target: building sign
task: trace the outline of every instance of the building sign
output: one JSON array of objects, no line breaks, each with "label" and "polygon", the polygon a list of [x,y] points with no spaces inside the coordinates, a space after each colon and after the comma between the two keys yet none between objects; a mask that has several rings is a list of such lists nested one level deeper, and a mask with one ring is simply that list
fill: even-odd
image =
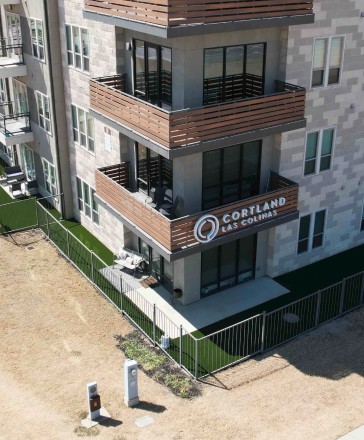
[{"label": "building sign", "polygon": [[214,239],[220,232],[220,235],[255,225],[273,218],[277,216],[280,208],[286,205],[286,197],[281,197],[259,204],[255,204],[239,210],[235,210],[224,214],[219,218],[212,214],[207,214],[199,218],[195,224],[194,229],[194,238],[201,243],[207,243]]}]

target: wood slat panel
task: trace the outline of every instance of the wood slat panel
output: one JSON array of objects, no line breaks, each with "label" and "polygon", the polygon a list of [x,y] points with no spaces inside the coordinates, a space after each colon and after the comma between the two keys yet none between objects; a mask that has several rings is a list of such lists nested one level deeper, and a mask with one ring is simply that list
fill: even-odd
[{"label": "wood slat panel", "polygon": [[[291,181],[272,172],[268,192],[263,194],[199,213],[171,221],[135,197],[127,188],[129,181],[129,169],[128,162],[103,168],[96,171],[96,194],[117,211],[171,252],[187,246],[197,246],[201,244],[194,238],[194,227],[196,222],[202,215],[211,214],[218,218],[222,226],[226,224],[221,220],[224,214],[242,210],[258,204],[262,205],[266,202],[283,197],[287,200],[284,206],[277,208],[277,214],[274,218],[278,219],[283,216],[297,211],[298,197],[298,185]],[[217,237],[230,234],[228,232],[224,233],[221,227]],[[271,217],[259,222],[261,224],[271,221]],[[240,230],[254,226],[255,224],[240,227]]]},{"label": "wood slat panel", "polygon": [[265,0],[217,1],[189,0],[188,2],[180,0],[149,0],[145,1],[121,0],[84,0],[85,10],[114,16],[168,27],[172,27],[190,24],[200,24],[217,22],[286,17],[300,15],[307,15],[313,13],[313,1],[295,0]]},{"label": "wood slat panel", "polygon": [[278,94],[266,95],[218,104],[212,104],[201,108],[176,111],[169,112],[125,93],[118,77],[107,77],[90,80],[90,92],[91,108],[126,127],[169,149],[184,146],[192,146],[202,142],[223,137],[241,134],[255,130],[301,120],[304,119],[306,90],[290,84],[277,82]]}]

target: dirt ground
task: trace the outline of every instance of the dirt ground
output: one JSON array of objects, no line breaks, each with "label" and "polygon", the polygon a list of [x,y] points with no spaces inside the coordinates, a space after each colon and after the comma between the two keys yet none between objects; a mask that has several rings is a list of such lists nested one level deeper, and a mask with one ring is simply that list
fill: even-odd
[{"label": "dirt ground", "polygon": [[[85,434],[78,428],[86,410],[86,383],[97,380],[103,405],[113,417],[110,423],[99,427],[95,434],[97,439],[116,440],[163,439],[174,440],[197,439],[226,440],[230,439],[329,440],[335,439],[364,423],[364,308],[279,348],[265,356],[259,357],[217,374],[201,385],[202,395],[191,400],[182,400],[140,372],[139,377],[139,395],[142,403],[136,408],[127,408],[123,403],[123,353],[116,348],[113,334],[127,334],[133,328],[75,269],[71,267],[39,233],[34,231],[0,238],[0,419],[0,440],[73,440]],[[151,416],[155,422],[140,429],[134,422],[144,416]],[[34,246],[33,250],[25,250],[28,245]]]}]

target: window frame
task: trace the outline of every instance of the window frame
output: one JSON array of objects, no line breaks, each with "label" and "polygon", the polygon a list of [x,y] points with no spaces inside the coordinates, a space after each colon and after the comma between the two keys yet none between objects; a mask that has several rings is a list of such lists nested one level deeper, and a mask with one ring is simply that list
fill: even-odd
[{"label": "window frame", "polygon": [[[346,37],[345,35],[334,35],[326,37],[323,36],[314,38],[311,71],[310,88],[313,89],[340,86],[341,84],[343,73],[344,57]],[[330,61],[332,42],[333,38],[342,38],[343,43],[342,45],[341,58],[341,62],[339,67],[340,71],[339,76],[339,81],[336,83],[328,84],[329,73],[330,67]],[[323,70],[324,71],[323,78],[323,84],[319,85],[313,85],[314,60],[316,47],[316,40],[326,40],[327,42],[326,51]]]},{"label": "window frame", "polygon": [[[326,208],[306,215],[300,216],[299,220],[298,229],[297,244],[296,255],[299,256],[308,252],[310,252],[315,249],[324,247],[325,243],[326,235],[327,211]],[[300,239],[300,235],[301,223],[302,219],[309,217],[309,226],[308,235],[305,239]],[[318,215],[324,211],[323,231],[319,234],[315,233],[316,220]],[[307,240],[307,249],[300,251],[299,248],[300,242],[305,241],[303,240]],[[322,241],[320,245],[314,245],[314,240],[317,236],[322,234]]]},{"label": "window frame", "polygon": [[[92,154],[95,154],[95,138],[94,119],[89,112],[81,107],[71,104],[72,133],[73,141],[78,145],[84,149]],[[81,132],[80,119],[80,114],[83,113],[84,118],[85,132]],[[90,136],[89,121],[91,121],[92,125],[92,131],[93,137]],[[82,136],[86,137],[85,138],[85,143],[82,142]]]},{"label": "window frame", "polygon": [[[36,59],[40,61],[45,63],[46,61],[45,37],[44,31],[43,20],[34,18],[29,18],[30,35],[31,39],[32,52],[32,56]],[[38,25],[40,23],[42,30],[43,44],[40,44],[39,40]],[[36,38],[34,43],[33,39],[32,30],[32,22],[36,23],[35,24]],[[43,52],[43,57],[40,57],[39,54],[40,53],[39,48],[41,48]],[[35,53],[34,46],[36,46],[37,50],[37,56]]]},{"label": "window frame", "polygon": [[46,189],[47,193],[54,197],[58,195],[58,188],[57,177],[56,168],[54,165],[44,158],[42,158],[43,173],[44,181],[44,188]]},{"label": "window frame", "polygon": [[99,226],[99,205],[96,201],[94,197],[96,191],[86,182],[78,176],[76,176],[76,183],[78,204],[78,208],[80,212],[92,221],[95,225]]},{"label": "window frame", "polygon": [[[68,66],[73,68],[78,71],[90,75],[90,50],[89,33],[88,28],[70,24],[66,22],[65,26],[66,38],[66,44],[67,62]],[[80,43],[80,50],[78,53],[76,50],[74,35],[74,30],[78,30],[78,36]],[[83,31],[87,34],[87,46],[83,44],[82,35]],[[77,56],[81,57],[80,58],[80,67],[77,66]],[[87,49],[87,55],[85,55],[84,50],[85,46]],[[70,30],[69,37],[68,36],[68,29]],[[69,60],[72,59],[72,62]]]},{"label": "window frame", "polygon": [[[35,90],[37,107],[38,115],[38,124],[42,130],[51,135],[52,133],[51,113],[50,104],[50,100],[49,96],[42,93],[42,92]],[[48,113],[49,117],[46,117],[46,104],[47,102],[48,109]],[[39,101],[41,101],[41,108],[39,105]],[[42,109],[42,114],[41,112]],[[47,125],[48,122],[48,127]]]},{"label": "window frame", "polygon": [[[326,127],[315,130],[306,133],[304,155],[303,166],[303,170],[302,174],[303,178],[311,177],[320,174],[327,172],[331,172],[333,167],[334,156],[334,152],[336,144],[336,139],[337,127]],[[314,133],[318,133],[318,137],[316,153],[315,160],[315,168],[314,172],[306,174],[305,171],[307,159],[307,153],[308,139],[309,135]],[[322,158],[329,155],[322,155],[322,144],[324,131],[333,131],[332,141],[331,148],[330,168],[320,171],[321,163]]]}]

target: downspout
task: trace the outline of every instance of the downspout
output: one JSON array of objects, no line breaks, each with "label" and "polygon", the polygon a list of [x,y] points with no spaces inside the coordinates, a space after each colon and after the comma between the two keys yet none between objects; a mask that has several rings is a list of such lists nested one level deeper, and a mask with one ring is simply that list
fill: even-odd
[{"label": "downspout", "polygon": [[63,184],[61,166],[59,153],[60,149],[58,135],[58,131],[56,118],[55,101],[55,95],[53,78],[52,57],[51,53],[50,36],[49,15],[47,3],[47,0],[43,0],[44,10],[45,16],[46,38],[46,45],[48,54],[49,64],[50,85],[51,89],[51,108],[54,122],[53,126],[55,138],[56,159],[57,169],[58,171],[59,191],[61,202],[61,219],[66,217],[65,216],[64,196],[63,191]]}]

